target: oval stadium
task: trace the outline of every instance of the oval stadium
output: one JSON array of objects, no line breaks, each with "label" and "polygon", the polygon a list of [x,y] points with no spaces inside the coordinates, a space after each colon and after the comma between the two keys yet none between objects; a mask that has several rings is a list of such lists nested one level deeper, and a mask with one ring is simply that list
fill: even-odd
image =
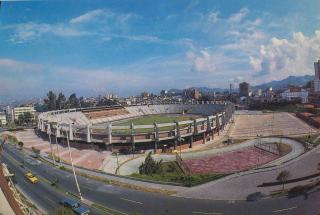
[{"label": "oval stadium", "polygon": [[64,139],[69,138],[70,141],[74,141],[81,145],[81,148],[92,147],[113,151],[134,152],[139,150],[154,149],[155,153],[165,150],[174,150],[178,145],[180,148],[192,148],[193,145],[198,144],[205,143],[214,139],[215,134],[220,132],[228,124],[232,117],[234,110],[233,104],[229,103],[198,103],[196,104],[174,104],[152,105],[126,106],[128,107],[118,106],[72,109],[47,112],[40,114],[38,118],[38,129],[45,134],[52,135],[60,139]]}]

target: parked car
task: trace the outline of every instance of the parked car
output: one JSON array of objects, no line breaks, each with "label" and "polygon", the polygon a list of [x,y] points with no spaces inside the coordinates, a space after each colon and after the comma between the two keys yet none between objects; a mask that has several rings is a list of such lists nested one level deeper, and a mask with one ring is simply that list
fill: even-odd
[{"label": "parked car", "polygon": [[66,199],[65,199],[61,201],[60,200],[60,204],[64,206],[73,210],[73,212],[77,214],[78,215],[88,215],[90,213],[90,209],[82,205],[78,202],[72,199],[68,198]]}]

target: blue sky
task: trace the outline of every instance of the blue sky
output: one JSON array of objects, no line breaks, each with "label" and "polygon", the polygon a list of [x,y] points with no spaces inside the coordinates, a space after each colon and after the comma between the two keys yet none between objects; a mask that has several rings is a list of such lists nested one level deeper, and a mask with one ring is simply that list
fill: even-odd
[{"label": "blue sky", "polygon": [[0,99],[18,99],[44,95],[50,89],[67,93],[75,92],[82,95],[94,95],[112,92],[125,96],[134,95],[145,90],[158,93],[161,89],[201,86],[227,88],[231,82],[236,85],[241,81],[248,81],[253,85],[273,80],[278,80],[291,75],[313,74],[313,62],[320,57],[320,2],[316,0],[301,1],[291,0],[245,1],[241,0],[225,1],[182,1],[97,1],[55,1],[4,1],[0,10]]}]

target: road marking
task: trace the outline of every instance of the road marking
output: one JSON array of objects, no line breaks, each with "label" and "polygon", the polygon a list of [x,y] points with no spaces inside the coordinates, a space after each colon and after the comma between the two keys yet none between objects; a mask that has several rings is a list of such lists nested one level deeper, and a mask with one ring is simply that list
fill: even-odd
[{"label": "road marking", "polygon": [[119,198],[121,199],[125,201],[126,201],[138,204],[142,205],[144,203],[136,201],[124,198]]},{"label": "road marking", "polygon": [[221,213],[217,212],[219,213],[211,212],[202,212],[196,211],[191,213],[195,214],[199,214],[210,215],[221,215],[224,213]]},{"label": "road marking", "polygon": [[273,213],[277,213],[290,210],[295,209],[298,207],[296,206],[292,207],[283,209],[275,210],[274,209]]}]

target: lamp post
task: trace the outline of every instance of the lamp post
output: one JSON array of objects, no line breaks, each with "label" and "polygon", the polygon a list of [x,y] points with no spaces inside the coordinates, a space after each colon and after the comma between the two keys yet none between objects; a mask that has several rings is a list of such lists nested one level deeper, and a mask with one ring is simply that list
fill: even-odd
[{"label": "lamp post", "polygon": [[76,185],[80,198],[81,202],[83,199],[80,189],[76,175],[73,162],[72,155],[70,147],[69,137],[68,135],[68,131],[66,131],[67,142],[68,146],[69,154],[71,164],[73,173],[75,180]]}]

